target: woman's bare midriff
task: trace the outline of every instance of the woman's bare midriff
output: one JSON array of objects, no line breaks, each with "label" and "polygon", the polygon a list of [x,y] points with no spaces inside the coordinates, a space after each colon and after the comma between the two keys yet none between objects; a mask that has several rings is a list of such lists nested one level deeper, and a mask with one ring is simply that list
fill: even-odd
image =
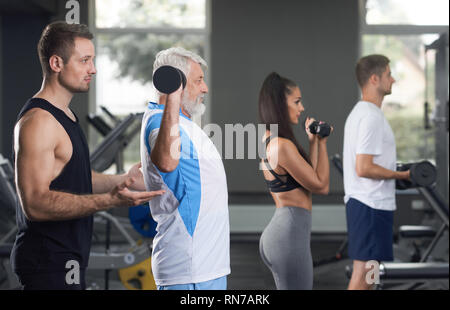
[{"label": "woman's bare midriff", "polygon": [[[286,192],[277,192],[279,193],[270,192],[273,198],[277,208],[285,206],[290,206],[303,208],[311,211],[312,207],[312,198],[309,192],[302,188],[296,188]],[[274,179],[273,175],[267,171],[263,171],[265,179],[269,181]],[[273,170],[277,173],[282,175],[287,173],[284,171],[279,171],[284,169],[277,168],[279,169]]]}]

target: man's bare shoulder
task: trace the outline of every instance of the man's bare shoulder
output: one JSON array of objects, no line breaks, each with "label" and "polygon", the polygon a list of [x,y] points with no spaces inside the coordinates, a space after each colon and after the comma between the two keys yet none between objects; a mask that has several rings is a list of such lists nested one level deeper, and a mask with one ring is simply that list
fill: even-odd
[{"label": "man's bare shoulder", "polygon": [[33,108],[26,112],[21,118],[16,125],[15,130],[15,134],[17,138],[21,139],[29,137],[33,139],[37,139],[42,142],[50,140],[57,137],[58,133],[62,128],[58,121],[54,118],[52,114],[45,110],[38,108]]},{"label": "man's bare shoulder", "polygon": [[55,126],[59,123],[57,121],[51,113],[45,110],[38,108],[32,108],[23,115],[20,119],[17,124],[19,127],[38,126],[43,126],[45,127],[50,126]]}]

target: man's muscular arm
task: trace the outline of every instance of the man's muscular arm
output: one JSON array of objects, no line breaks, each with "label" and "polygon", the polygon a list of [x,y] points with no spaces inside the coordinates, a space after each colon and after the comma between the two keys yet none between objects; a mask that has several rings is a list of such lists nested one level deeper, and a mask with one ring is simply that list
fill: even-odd
[{"label": "man's muscular arm", "polygon": [[49,113],[40,110],[29,117],[24,117],[17,125],[15,129],[16,175],[17,188],[25,216],[31,221],[49,221],[66,220],[86,216],[102,210],[106,210],[118,206],[130,206],[140,204],[152,199],[155,195],[160,195],[161,191],[140,193],[128,191],[128,187],[135,181],[130,178],[116,186],[108,193],[89,195],[77,195],[68,193],[49,190],[51,181],[57,176],[55,166],[57,162],[55,152],[61,141],[61,127]]},{"label": "man's muscular arm", "polygon": [[181,101],[182,87],[180,86],[178,90],[169,95],[161,95],[160,101],[165,102],[165,105],[159,132],[155,144],[151,153],[151,161],[163,172],[170,172],[176,169],[179,162],[180,152],[179,120],[179,113]]}]

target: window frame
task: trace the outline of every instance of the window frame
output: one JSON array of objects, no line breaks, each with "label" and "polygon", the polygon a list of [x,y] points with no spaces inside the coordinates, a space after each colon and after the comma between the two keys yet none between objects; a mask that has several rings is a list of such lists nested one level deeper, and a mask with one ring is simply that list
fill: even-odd
[{"label": "window frame", "polygon": [[362,57],[362,37],[365,35],[397,35],[401,36],[414,35],[435,34],[439,35],[450,30],[448,25],[416,25],[394,24],[366,24],[366,16],[367,12],[366,5],[367,0],[359,0],[360,23],[359,54]]},{"label": "window frame", "polygon": [[[204,36],[205,61],[209,64],[210,56],[211,16],[211,0],[205,0],[205,28],[199,28],[151,27],[122,27],[124,28],[115,27],[105,28],[101,27],[97,27],[96,20],[96,0],[87,2],[89,3],[89,28],[94,36],[93,40],[96,51],[98,50],[97,39],[97,35],[104,34],[116,35],[132,33],[143,33],[159,35],[168,35],[175,34],[182,35],[191,34]],[[89,113],[95,113],[97,108],[96,93],[97,95],[96,79],[94,79],[88,97]],[[209,123],[211,118],[211,109],[206,109],[205,114],[200,117],[194,117],[194,121],[199,124],[202,122]],[[206,84],[210,80],[211,72],[211,66],[208,65],[208,72],[205,76]],[[212,98],[210,89],[208,97]]]}]

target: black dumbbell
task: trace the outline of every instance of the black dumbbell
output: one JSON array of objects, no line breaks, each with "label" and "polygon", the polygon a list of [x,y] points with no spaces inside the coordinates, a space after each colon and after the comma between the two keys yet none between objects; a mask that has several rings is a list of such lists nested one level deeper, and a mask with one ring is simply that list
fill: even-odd
[{"label": "black dumbbell", "polygon": [[436,182],[437,174],[436,169],[434,165],[427,161],[423,161],[421,162],[405,164],[397,166],[397,171],[405,171],[410,170],[410,181],[406,180],[396,180],[396,188],[401,190],[410,188],[423,187],[427,187],[432,185]]},{"label": "black dumbbell", "polygon": [[411,164],[410,170],[411,178],[416,185],[420,187],[426,187],[430,186],[436,182],[437,174],[437,173],[436,169],[434,165],[427,161],[421,161],[423,162],[416,163],[412,165]]},{"label": "black dumbbell", "polygon": [[165,94],[169,94],[175,91],[180,87],[181,83],[183,84],[183,90],[186,85],[186,77],[182,71],[174,67],[170,66],[162,66],[156,70],[153,75],[153,83],[156,89],[160,92]]},{"label": "black dumbbell", "polygon": [[309,128],[311,133],[313,134],[317,134],[323,138],[329,136],[331,132],[331,128],[330,125],[324,122],[320,123],[319,121],[314,121],[314,122],[310,124]]}]

